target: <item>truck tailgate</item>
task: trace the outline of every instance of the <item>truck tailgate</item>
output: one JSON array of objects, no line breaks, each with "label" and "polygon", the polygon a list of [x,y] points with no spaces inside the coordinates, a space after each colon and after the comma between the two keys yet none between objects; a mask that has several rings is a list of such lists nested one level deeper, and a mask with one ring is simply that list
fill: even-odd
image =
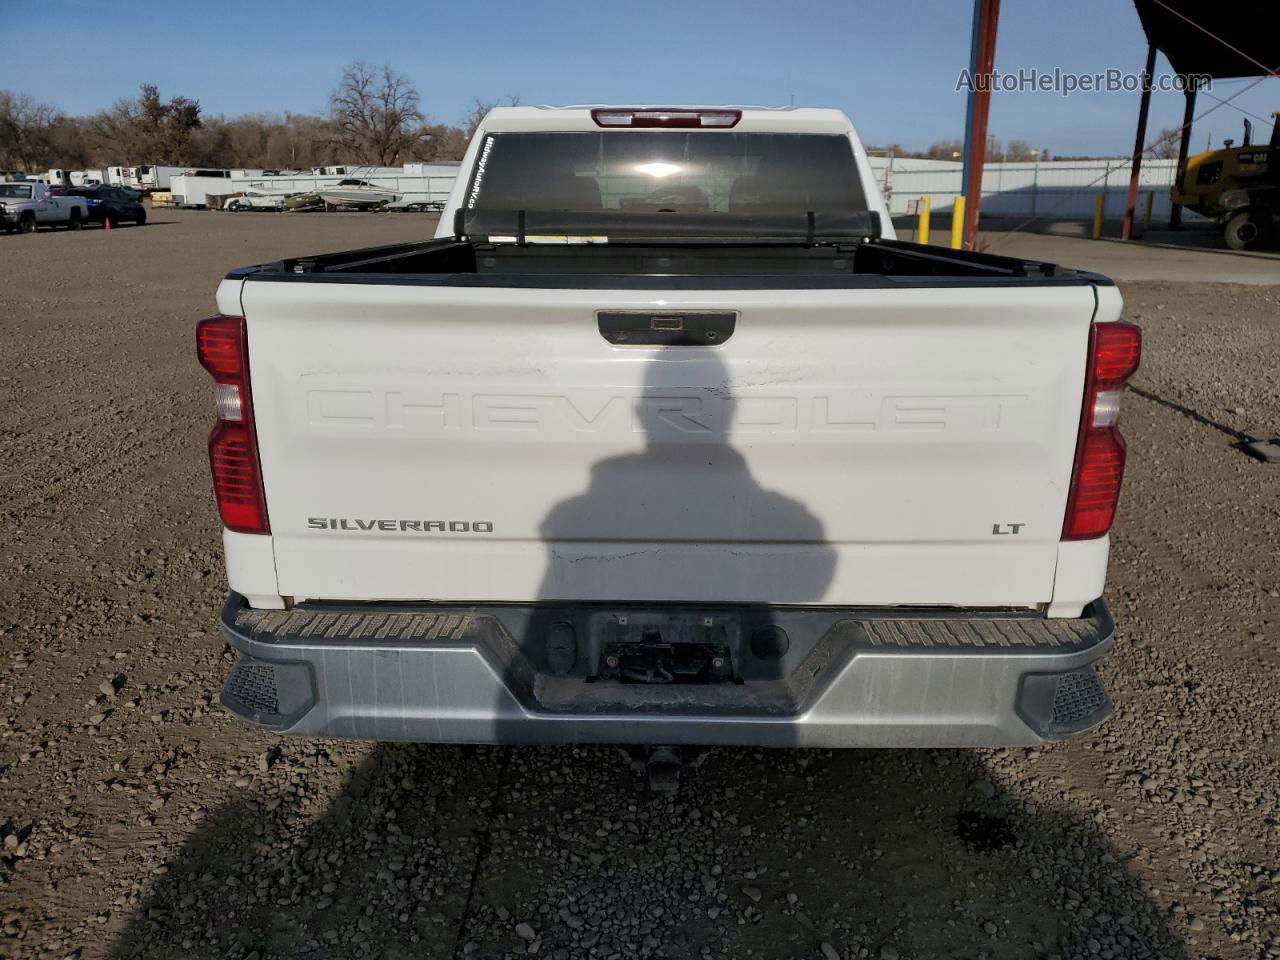
[{"label": "truck tailgate", "polygon": [[[1050,600],[1078,428],[1094,290],[1090,285],[942,284],[830,290],[620,290],[517,289],[249,279],[239,293],[248,329],[253,401],[280,594],[301,599],[486,601],[569,600],[1033,606]],[[689,325],[707,311],[732,315],[733,332],[715,346],[614,345],[600,334],[600,312],[632,314],[639,324]]]}]

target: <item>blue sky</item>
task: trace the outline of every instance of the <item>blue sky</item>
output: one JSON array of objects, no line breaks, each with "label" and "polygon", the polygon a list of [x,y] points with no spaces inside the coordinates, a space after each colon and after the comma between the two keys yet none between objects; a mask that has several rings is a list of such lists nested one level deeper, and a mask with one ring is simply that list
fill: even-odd
[{"label": "blue sky", "polygon": [[[344,64],[354,59],[390,63],[413,79],[433,120],[457,123],[473,96],[491,100],[515,93],[526,103],[749,103],[833,106],[846,110],[868,143],[898,142],[912,150],[963,132],[964,96],[954,90],[958,73],[968,62],[971,0],[776,0],[772,2],[564,0],[413,2],[245,2],[125,4],[116,18],[101,0],[0,0],[7,36],[22,37],[0,60],[0,88],[21,90],[72,113],[89,113],[154,81],[166,96],[180,94],[199,99],[206,113],[321,112]],[[1129,0],[1003,0],[997,69],[1141,70],[1146,41]],[[1057,153],[1124,153],[1131,150],[1138,94],[996,93],[990,129],[1000,141],[1019,137]],[[1242,114],[1228,105],[1197,123],[1192,146],[1239,135]],[[1280,108],[1280,80],[1273,77],[1234,102],[1265,119]],[[1181,123],[1182,97],[1175,93],[1155,94],[1150,131]],[[1212,93],[1225,99],[1248,81],[1221,81]],[[1201,96],[1198,114],[1215,105]],[[86,43],[71,41],[82,30]]]}]

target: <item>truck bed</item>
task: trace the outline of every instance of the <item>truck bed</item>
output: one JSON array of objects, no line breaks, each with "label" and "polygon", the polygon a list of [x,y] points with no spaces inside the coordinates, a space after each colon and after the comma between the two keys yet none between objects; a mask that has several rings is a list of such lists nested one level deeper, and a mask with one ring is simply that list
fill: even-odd
[{"label": "truck bed", "polygon": [[679,288],[686,289],[724,287],[723,277],[732,277],[734,288],[860,288],[921,283],[1025,285],[1110,285],[1108,278],[1051,264],[969,251],[960,251],[882,238],[822,244],[763,242],[755,243],[698,242],[581,244],[551,243],[496,243],[458,238],[442,239],[287,259],[231,271],[228,279],[285,280],[472,286]]}]

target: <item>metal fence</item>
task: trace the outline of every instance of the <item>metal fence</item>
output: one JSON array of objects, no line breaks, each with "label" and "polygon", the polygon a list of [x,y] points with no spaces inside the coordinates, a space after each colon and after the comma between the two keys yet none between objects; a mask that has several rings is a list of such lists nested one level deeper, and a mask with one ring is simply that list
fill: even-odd
[{"label": "metal fence", "polygon": [[[1110,219],[1122,217],[1130,175],[1130,160],[1100,160],[988,163],[984,167],[981,208],[983,215],[1075,219],[1093,218],[1097,193],[1104,193],[1104,217]],[[921,196],[929,196],[933,211],[950,212],[954,198],[962,192],[962,163],[876,156],[869,160],[893,215],[912,213]],[[1145,193],[1151,193],[1153,218],[1168,217],[1171,205],[1170,192],[1176,173],[1176,160],[1150,160],[1141,163],[1139,211],[1145,211]]]},{"label": "metal fence", "polygon": [[[1097,193],[1104,193],[1104,218],[1117,219],[1123,214],[1130,173],[1130,160],[1103,160],[988,163],[984,168],[981,211],[988,216],[1092,219]],[[921,197],[929,196],[933,212],[950,213],[954,198],[962,192],[962,163],[951,161],[871,156],[872,171],[894,215],[913,214]],[[367,177],[373,182],[405,194],[405,201],[441,203],[447,199],[457,173],[456,164],[444,169],[424,165],[415,174],[380,172]],[[341,177],[305,175],[264,178],[259,171],[233,171],[233,179],[218,181],[208,193],[236,192],[247,187],[275,192],[310,191],[336,183]],[[1170,191],[1176,172],[1175,159],[1143,160],[1138,211],[1145,212],[1147,194],[1151,195],[1153,219],[1168,218],[1171,206]]]}]

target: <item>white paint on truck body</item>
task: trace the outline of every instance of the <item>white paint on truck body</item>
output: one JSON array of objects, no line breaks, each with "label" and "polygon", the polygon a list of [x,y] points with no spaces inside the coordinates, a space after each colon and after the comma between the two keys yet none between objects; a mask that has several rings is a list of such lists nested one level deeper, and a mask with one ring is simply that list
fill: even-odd
[{"label": "white paint on truck body", "polygon": [[83,223],[87,218],[88,205],[82,197],[53,195],[50,191],[50,184],[44,180],[31,179],[0,184],[0,226],[7,230],[16,228],[25,218],[40,226],[52,226]]},{"label": "white paint on truck body", "polygon": [[[278,605],[280,599],[494,601],[651,601],[1040,607],[1054,616],[1075,616],[1102,592],[1108,541],[1060,542],[1079,425],[1090,323],[1119,318],[1118,293],[1089,285],[949,283],[837,289],[735,290],[730,276],[720,290],[553,289],[375,283],[270,282],[225,280],[218,294],[219,310],[247,318],[254,413],[272,535],[227,545],[231,584],[256,606]],[[688,350],[613,346],[598,332],[599,311],[730,311],[738,318],[734,334],[719,347]],[[588,109],[504,108],[489,113],[469,148],[437,235],[447,237],[485,132],[596,130]],[[737,130],[836,133],[850,137],[868,201],[891,237],[893,228],[859,142],[843,113],[825,110],[745,110]]]},{"label": "white paint on truck body", "polygon": [[[1062,523],[1075,448],[1093,293],[1090,287],[787,291],[584,291],[248,282],[241,297],[249,328],[253,396],[280,595],[346,599],[718,601],[1032,606],[1052,602]],[[611,346],[597,332],[596,310],[737,311],[738,329],[722,348],[691,353]],[[405,530],[400,521],[437,521],[445,529]],[[348,521],[318,529],[311,519]]]}]

